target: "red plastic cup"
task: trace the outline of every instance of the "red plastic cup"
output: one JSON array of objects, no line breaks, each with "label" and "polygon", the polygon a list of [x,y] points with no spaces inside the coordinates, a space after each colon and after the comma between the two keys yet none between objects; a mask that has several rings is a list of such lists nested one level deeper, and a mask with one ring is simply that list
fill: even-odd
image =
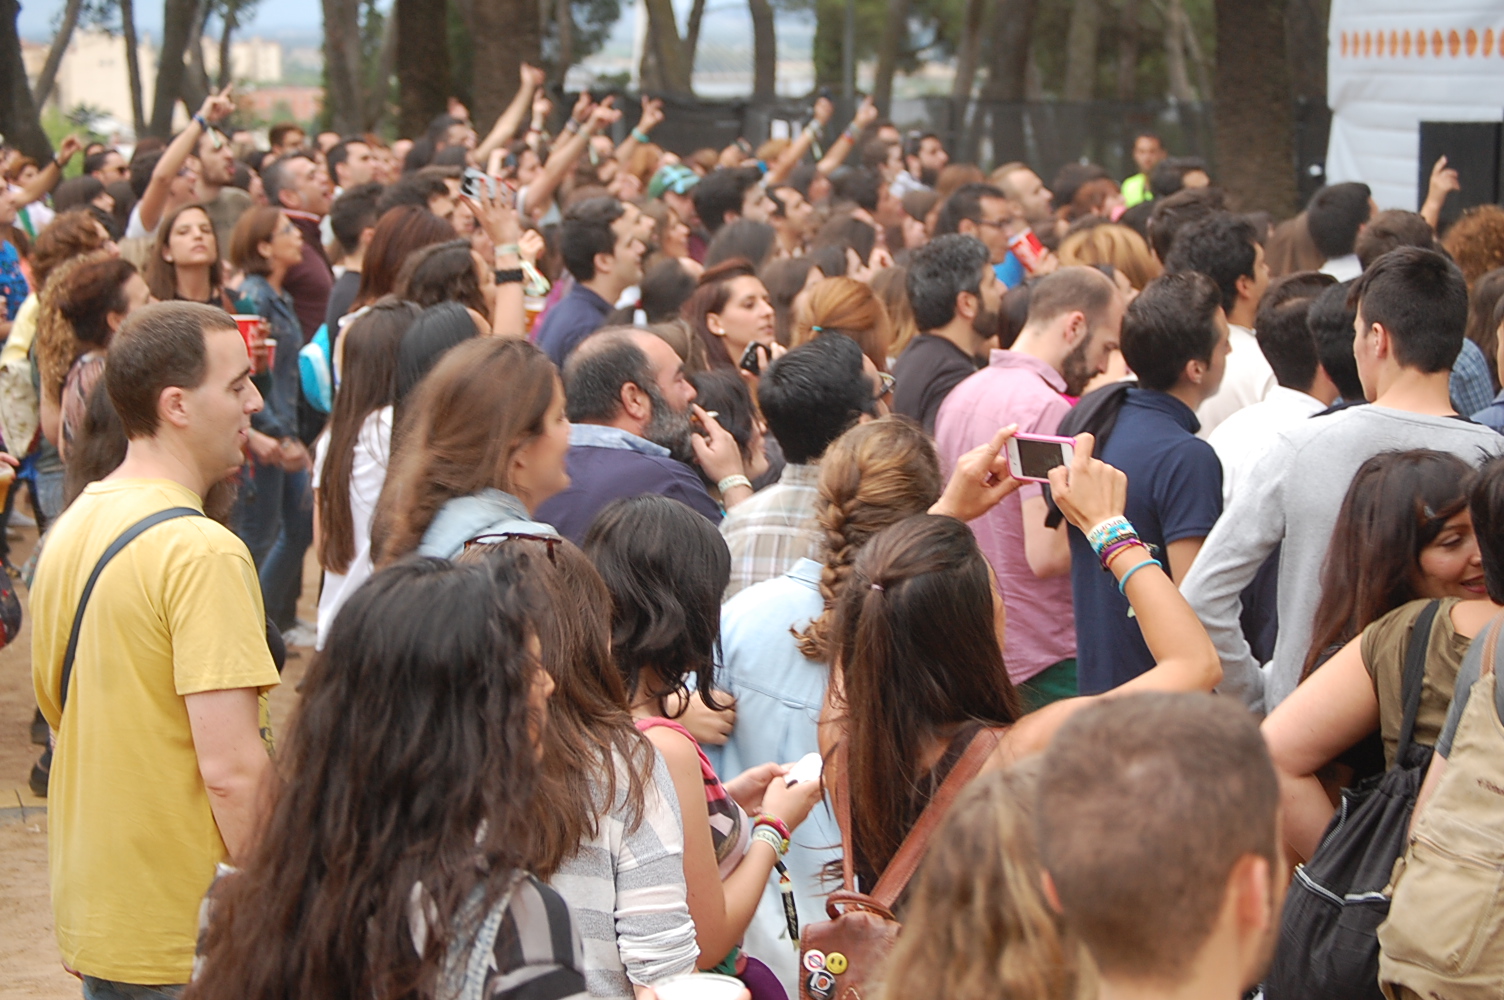
[{"label": "red plastic cup", "polygon": [[1045,249],[1041,241],[1032,229],[1026,229],[1010,238],[1008,245],[1025,270],[1031,274],[1035,273],[1042,260]]},{"label": "red plastic cup", "polygon": [[239,332],[246,344],[247,352],[251,350],[253,342],[260,334],[261,317],[253,314],[236,314],[231,317],[236,323]]}]

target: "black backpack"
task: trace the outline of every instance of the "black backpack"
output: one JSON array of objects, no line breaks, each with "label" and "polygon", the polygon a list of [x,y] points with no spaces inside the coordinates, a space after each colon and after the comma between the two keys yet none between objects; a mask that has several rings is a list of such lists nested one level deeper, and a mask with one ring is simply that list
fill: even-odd
[{"label": "black backpack", "polygon": [[1411,741],[1420,702],[1430,635],[1441,602],[1432,600],[1418,616],[1408,645],[1403,678],[1404,714],[1394,766],[1343,791],[1338,810],[1309,861],[1297,867],[1285,902],[1276,954],[1264,984],[1265,1000],[1383,1000],[1378,980],[1379,948],[1376,929],[1387,918],[1391,899],[1388,886],[1395,863],[1406,851],[1411,815],[1433,751]]},{"label": "black backpack", "polygon": [[[1064,417],[1055,433],[1063,437],[1072,437],[1081,433],[1092,433],[1095,441],[1094,454],[1100,458],[1102,450],[1113,430],[1129,390],[1138,386],[1135,379],[1112,383],[1084,395]],[[1048,510],[1045,525],[1053,530],[1064,520],[1064,515],[1053,502],[1048,484],[1044,484],[1044,490]]]}]

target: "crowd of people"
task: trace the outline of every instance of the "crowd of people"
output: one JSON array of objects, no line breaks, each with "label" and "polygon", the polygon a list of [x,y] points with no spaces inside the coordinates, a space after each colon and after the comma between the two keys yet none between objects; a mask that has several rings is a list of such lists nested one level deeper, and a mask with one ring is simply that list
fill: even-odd
[{"label": "crowd of people", "polygon": [[[31,782],[48,800],[52,906],[62,958],[91,997],[834,998],[853,980],[882,997],[1239,997],[1262,980],[1278,934],[1290,865],[1318,852],[1344,792],[1396,765],[1411,740],[1437,750],[1417,809],[1421,824],[1490,807],[1465,797],[1493,705],[1491,636],[1504,603],[1504,208],[1482,207],[1435,231],[1457,174],[1438,162],[1423,211],[1379,210],[1362,183],[1324,186],[1292,220],[1238,213],[1206,163],[1137,136],[1133,178],[1072,162],[1046,183],[1028,164],[953,164],[939,136],[899,131],[867,101],[839,133],[823,98],[795,138],[674,154],[652,141],[665,109],[648,97],[629,131],[611,97],[554,110],[539,71],[524,65],[514,100],[483,135],[458,101],[413,140],[272,128],[266,139],[226,128],[234,99],[213,93],[177,136],[124,151],[68,139],[48,165],[10,153],[0,189],[0,436],[42,535],[26,579],[41,756]],[[889,952],[800,949],[843,893],[885,893],[905,931]],[[274,737],[265,699],[290,657],[309,656],[294,713]],[[1073,442],[1045,477],[1018,468],[1018,435]],[[320,577],[315,621],[297,618],[310,548]],[[1439,995],[1396,972],[1390,996]],[[1431,903],[1418,854],[1409,898]],[[1419,656],[1425,680],[1415,701],[1405,666]]]}]

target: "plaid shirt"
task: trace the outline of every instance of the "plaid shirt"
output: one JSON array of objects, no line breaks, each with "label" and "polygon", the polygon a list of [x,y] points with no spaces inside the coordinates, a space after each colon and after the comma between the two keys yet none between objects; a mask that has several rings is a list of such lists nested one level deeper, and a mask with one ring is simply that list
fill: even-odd
[{"label": "plaid shirt", "polygon": [[782,575],[802,557],[819,559],[821,534],[814,517],[819,469],[815,464],[790,464],[785,467],[777,484],[762,490],[729,511],[720,527],[732,557],[731,576],[723,600],[752,585]]}]

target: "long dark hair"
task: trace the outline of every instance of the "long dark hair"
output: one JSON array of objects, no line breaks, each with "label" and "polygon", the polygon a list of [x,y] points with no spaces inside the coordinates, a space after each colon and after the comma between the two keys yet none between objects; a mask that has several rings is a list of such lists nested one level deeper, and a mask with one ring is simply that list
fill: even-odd
[{"label": "long dark hair", "polygon": [[484,560],[506,568],[515,564],[527,584],[537,592],[539,612],[537,619],[543,665],[557,684],[550,701],[549,723],[543,735],[539,797],[550,806],[536,812],[530,830],[529,871],[548,880],[588,840],[598,836],[601,818],[608,812],[623,819],[629,831],[641,822],[645,788],[652,781],[653,750],[631,720],[625,686],[611,659],[611,595],[589,559],[568,540],[542,541],[512,537],[469,549],[456,560],[461,563]]},{"label": "long dark hair", "polygon": [[714,705],[711,694],[720,655],[720,601],[730,578],[730,554],[724,539],[708,520],[679,501],[651,494],[616,500],[603,509],[588,529],[583,547],[601,575],[613,599],[611,652],[630,697],[637,698],[643,669],[652,667],[662,684],[647,695],[660,699],[672,693],[687,693],[687,675],[697,673],[698,690],[706,705]]},{"label": "long dark hair", "polygon": [[1338,514],[1321,576],[1322,594],[1313,619],[1312,640],[1305,659],[1302,681],[1329,655],[1329,650],[1351,640],[1373,621],[1417,596],[1418,560],[1423,549],[1438,537],[1446,521],[1467,508],[1468,491],[1476,472],[1465,462],[1452,454],[1424,449],[1384,452],[1365,460],[1353,477]]},{"label": "long dark hair", "polygon": [[422,247],[455,239],[456,234],[451,224],[421,206],[404,205],[392,208],[381,217],[373,231],[372,240],[364,255],[357,294],[351,306],[352,311],[395,291],[398,273],[409,255]]},{"label": "long dark hair", "polygon": [[343,354],[342,377],[336,393],[329,422],[329,441],[317,498],[320,528],[319,563],[324,570],[338,575],[347,572],[356,548],[350,493],[355,448],[366,419],[376,411],[393,403],[398,348],[403,336],[421,311],[413,304],[392,298],[380,301],[342,332]]},{"label": "long dark hair", "polygon": [[482,294],[473,251],[468,240],[457,239],[424,247],[410,254],[401,268],[394,291],[397,296],[425,307],[447,302],[458,302],[489,318],[490,309]]},{"label": "long dark hair", "polygon": [[921,514],[896,523],[875,535],[857,557],[845,589],[835,605],[834,644],[843,686],[845,732],[842,748],[851,806],[852,838],[859,866],[879,874],[887,865],[922,810],[921,792],[927,773],[920,760],[926,749],[950,727],[973,720],[994,727],[1012,724],[1020,715],[1016,693],[1008,677],[993,620],[993,589],[986,562],[968,526],[953,518]]},{"label": "long dark hair", "polygon": [[[187,991],[198,1000],[282,1000],[287,997],[434,997],[446,948],[459,936],[462,905],[479,885],[487,912],[523,864],[537,769],[533,735],[545,720],[530,717],[529,693],[539,666],[528,650],[531,611],[514,567],[454,566],[446,561],[416,558],[380,571],[358,590],[336,616],[326,650],[315,658],[300,688],[301,701],[279,760],[282,776],[272,810],[244,869],[225,884],[208,931],[203,972]],[[414,948],[414,909],[428,918],[422,953]]]},{"label": "long dark hair", "polygon": [[707,316],[713,313],[719,314],[726,306],[731,294],[731,281],[743,277],[758,277],[755,267],[746,258],[731,258],[705,270],[699,280],[698,287],[682,307],[681,314],[704,344],[707,362],[710,367],[735,370],[736,364],[728,355],[721,338],[710,331]]}]

